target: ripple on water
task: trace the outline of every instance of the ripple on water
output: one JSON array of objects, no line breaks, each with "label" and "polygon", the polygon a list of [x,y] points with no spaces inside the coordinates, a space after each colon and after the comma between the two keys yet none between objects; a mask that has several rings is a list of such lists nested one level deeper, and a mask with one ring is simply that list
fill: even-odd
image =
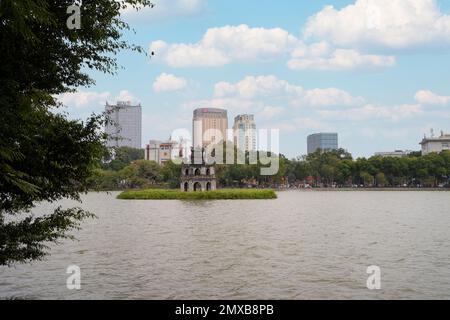
[{"label": "ripple on water", "polygon": [[[442,204],[448,201],[448,193],[432,192],[328,192],[280,192],[278,200],[264,201],[222,201],[200,202],[162,201],[120,201],[115,199],[115,194],[89,194],[83,197],[83,207],[96,214],[98,219],[85,222],[76,236],[79,241],[65,241],[59,246],[52,248],[52,254],[47,260],[11,268],[0,267],[0,298],[59,299],[271,299],[450,299],[450,261],[448,256],[450,239],[450,218]],[[82,269],[82,290],[74,293],[66,289],[66,267],[76,264]],[[366,289],[366,267],[377,264],[382,270],[382,291],[374,292]],[[50,204],[36,207],[37,211],[50,209]],[[72,202],[64,201],[55,205],[72,206]]]}]

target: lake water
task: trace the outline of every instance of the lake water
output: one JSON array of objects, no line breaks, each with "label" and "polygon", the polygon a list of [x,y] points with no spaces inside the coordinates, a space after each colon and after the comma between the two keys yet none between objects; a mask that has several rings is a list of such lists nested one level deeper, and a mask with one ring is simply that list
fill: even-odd
[{"label": "lake water", "polygon": [[[115,199],[116,193],[91,193],[83,197],[82,207],[96,214],[99,218],[83,222],[82,230],[75,233],[78,242],[66,241],[59,245],[52,245],[51,255],[44,261],[8,268],[0,266],[0,297],[14,297],[38,299],[323,299],[450,299],[450,192],[325,192],[290,191],[280,192],[277,200],[189,202],[173,201],[124,201]],[[81,290],[68,290],[66,286],[66,270],[71,264],[81,267]],[[381,267],[381,290],[367,290],[367,266],[375,265]],[[38,207],[36,212],[47,212],[56,205],[45,204]],[[65,206],[80,205],[70,201],[64,201],[57,204]]]}]

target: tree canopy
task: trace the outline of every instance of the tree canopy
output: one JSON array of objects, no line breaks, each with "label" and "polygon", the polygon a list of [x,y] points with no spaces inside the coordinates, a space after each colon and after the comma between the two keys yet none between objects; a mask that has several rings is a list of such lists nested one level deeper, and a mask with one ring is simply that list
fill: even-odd
[{"label": "tree canopy", "polygon": [[135,161],[144,159],[145,154],[143,149],[138,149],[127,147],[118,147],[111,150],[106,150],[106,154],[101,164],[101,167],[106,170],[121,170]]},{"label": "tree canopy", "polygon": [[71,120],[64,114],[56,111],[61,105],[55,97],[60,94],[72,91],[81,86],[91,86],[95,81],[87,74],[91,68],[105,73],[115,73],[118,67],[115,56],[120,50],[129,49],[142,52],[142,48],[127,43],[121,39],[122,32],[130,28],[120,17],[120,12],[128,6],[136,8],[151,5],[149,0],[108,0],[82,1],[81,12],[81,29],[69,29],[66,24],[68,17],[67,8],[73,4],[73,0],[1,0],[0,5],[0,118],[1,124],[0,129],[0,266],[42,258],[47,252],[46,242],[70,237],[68,231],[79,227],[79,221],[92,215],[80,209],[58,209],[51,213],[31,215],[32,209],[38,201],[56,201],[62,198],[80,199],[80,194],[88,190],[87,180],[103,155],[105,138],[102,128],[106,119],[103,115],[93,115],[85,120]]}]

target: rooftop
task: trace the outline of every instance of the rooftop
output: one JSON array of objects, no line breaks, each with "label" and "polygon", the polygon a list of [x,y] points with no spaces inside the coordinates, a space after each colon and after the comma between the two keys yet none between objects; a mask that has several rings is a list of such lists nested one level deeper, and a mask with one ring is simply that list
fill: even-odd
[{"label": "rooftop", "polygon": [[240,114],[242,115],[238,115],[235,117],[235,121],[244,120],[254,120],[254,115],[252,114]]},{"label": "rooftop", "polygon": [[427,137],[425,136],[420,144],[423,144],[429,142],[435,142],[450,141],[450,134],[444,134],[442,131],[441,134],[439,137]]},{"label": "rooftop", "polygon": [[194,110],[194,115],[196,116],[200,116],[203,114],[208,114],[215,113],[223,115],[225,115],[227,114],[227,110],[223,109],[215,108],[200,108]]},{"label": "rooftop", "polygon": [[106,107],[120,108],[131,107],[141,107],[141,105],[140,103],[136,105],[132,105],[131,102],[132,101],[116,101],[118,102],[114,105],[115,104],[108,104],[110,103],[106,102]]}]

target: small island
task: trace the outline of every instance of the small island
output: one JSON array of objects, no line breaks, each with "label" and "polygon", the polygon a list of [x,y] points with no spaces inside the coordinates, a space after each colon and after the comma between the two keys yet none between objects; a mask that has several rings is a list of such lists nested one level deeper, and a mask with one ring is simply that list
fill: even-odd
[{"label": "small island", "polygon": [[276,193],[270,189],[225,189],[217,190],[216,171],[215,166],[207,164],[205,160],[205,148],[192,148],[191,153],[191,163],[181,165],[181,181],[179,191],[175,190],[157,189],[135,190],[125,191],[118,195],[117,199],[128,200],[220,200],[259,199],[277,199]]},{"label": "small island", "polygon": [[118,195],[116,199],[127,200],[238,200],[242,199],[251,200],[276,199],[277,196],[274,190],[268,189],[224,189],[212,191],[196,192],[183,192],[176,190],[150,189],[146,190],[135,190],[125,191]]}]

